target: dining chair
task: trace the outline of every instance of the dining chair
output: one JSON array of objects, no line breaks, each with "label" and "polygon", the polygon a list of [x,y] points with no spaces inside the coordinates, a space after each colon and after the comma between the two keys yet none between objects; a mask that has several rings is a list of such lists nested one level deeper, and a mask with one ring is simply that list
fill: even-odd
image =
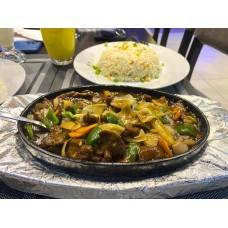
[{"label": "dining chair", "polygon": [[[190,69],[189,73],[187,77],[190,81],[191,80],[192,74],[197,61],[200,55],[202,49],[204,45],[207,45],[225,54],[228,54],[228,29],[226,28],[197,28],[193,30],[188,30],[186,29],[181,42],[180,47],[178,52],[184,56],[188,61],[190,65]],[[193,38],[192,43],[191,40],[192,36]]]},{"label": "dining chair", "polygon": [[169,28],[155,28],[153,29],[147,28],[140,30],[138,37],[139,40],[144,42],[157,44],[162,46],[166,46],[167,44],[168,39],[169,35],[171,29]]},{"label": "dining chair", "polygon": [[[160,28],[155,28],[153,34],[153,38],[156,42],[158,44],[162,46],[166,46],[167,44],[168,39],[170,32],[171,29],[169,28],[163,28],[163,30]],[[160,44],[158,41],[159,35],[161,36],[160,40]]]},{"label": "dining chair", "polygon": [[[194,68],[199,57],[202,49],[204,45],[207,45],[214,48],[219,51],[225,54],[228,54],[228,28],[186,28],[184,31],[183,37],[182,37],[178,51],[178,53],[185,57],[189,63],[190,67],[190,70],[187,76],[187,79],[191,80],[191,78]],[[160,45],[166,46],[167,44],[168,37],[170,32],[170,29],[163,29],[163,31],[161,35],[161,40]],[[160,31],[160,29],[155,29],[154,32],[154,38],[156,41],[157,35]]]},{"label": "dining chair", "polygon": [[192,29],[188,28],[184,30],[184,33],[179,47],[178,52],[179,53],[185,57],[192,39],[194,33],[194,29]]}]

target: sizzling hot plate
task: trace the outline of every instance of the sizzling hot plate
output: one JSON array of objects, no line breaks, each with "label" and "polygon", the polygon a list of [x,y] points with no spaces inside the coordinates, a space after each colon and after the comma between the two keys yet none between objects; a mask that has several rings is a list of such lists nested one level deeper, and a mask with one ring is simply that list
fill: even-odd
[{"label": "sizzling hot plate", "polygon": [[146,162],[124,163],[113,163],[93,162],[76,160],[59,156],[40,148],[28,140],[23,129],[24,123],[22,122],[18,122],[18,130],[21,138],[29,152],[35,157],[42,161],[60,168],[70,170],[74,172],[90,175],[103,176],[140,176],[148,174],[158,174],[159,172],[168,171],[182,166],[190,162],[204,151],[203,148],[207,141],[210,129],[209,124],[205,116],[195,105],[188,101],[177,96],[156,90],[138,88],[134,88],[126,86],[100,85],[94,85],[92,86],[77,87],[64,89],[49,93],[42,96],[35,100],[26,107],[21,114],[23,117],[27,116],[31,109],[37,103],[41,102],[45,98],[52,99],[61,94],[72,91],[76,91],[80,92],[87,89],[93,91],[99,92],[105,90],[132,93],[145,93],[155,97],[165,96],[169,100],[177,101],[178,100],[182,100],[184,105],[200,119],[201,125],[202,138],[197,143],[197,144],[186,153],[169,158],[154,160]]}]

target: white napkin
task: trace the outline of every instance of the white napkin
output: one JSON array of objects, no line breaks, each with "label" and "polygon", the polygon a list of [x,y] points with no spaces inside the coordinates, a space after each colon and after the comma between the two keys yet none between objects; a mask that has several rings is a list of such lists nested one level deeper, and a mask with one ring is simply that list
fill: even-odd
[{"label": "white napkin", "polygon": [[19,28],[14,28],[15,36],[15,41],[20,40],[29,40],[27,39],[38,41],[43,41],[42,36],[40,30],[27,29]]}]

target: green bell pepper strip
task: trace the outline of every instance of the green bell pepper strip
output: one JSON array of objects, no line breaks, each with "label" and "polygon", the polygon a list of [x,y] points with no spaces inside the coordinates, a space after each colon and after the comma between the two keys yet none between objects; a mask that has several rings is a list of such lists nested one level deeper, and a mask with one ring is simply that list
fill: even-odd
[{"label": "green bell pepper strip", "polygon": [[59,120],[52,109],[50,107],[47,113],[42,122],[43,122],[48,129],[51,129],[55,124],[56,126],[59,122]]},{"label": "green bell pepper strip", "polygon": [[34,138],[34,134],[32,126],[33,125],[27,124],[25,126],[26,133],[29,138],[29,139],[33,140]]},{"label": "green bell pepper strip", "polygon": [[130,143],[128,149],[127,148],[127,153],[129,157],[129,161],[131,162],[135,162],[138,156],[138,155],[140,148],[139,144],[137,143]]},{"label": "green bell pepper strip", "polygon": [[76,114],[80,113],[80,109],[77,107],[78,106],[74,104],[72,107],[72,113],[74,114]]},{"label": "green bell pepper strip", "polygon": [[86,143],[87,145],[91,145],[98,141],[100,137],[99,134],[99,133],[103,130],[97,126],[98,127],[93,128],[88,135],[86,139]]},{"label": "green bell pepper strip", "polygon": [[106,116],[107,121],[110,123],[114,124],[118,124],[118,118],[114,115],[110,113],[109,112]]},{"label": "green bell pepper strip", "polygon": [[62,113],[62,115],[70,119],[74,119],[75,118],[73,113],[69,111],[63,110]]},{"label": "green bell pepper strip", "polygon": [[194,126],[192,125],[181,125],[176,127],[177,132],[181,135],[187,135],[192,137],[196,137],[196,130]]},{"label": "green bell pepper strip", "polygon": [[122,126],[123,126],[123,122],[113,114],[112,113],[108,113],[106,116],[106,118],[109,123],[116,124]]},{"label": "green bell pepper strip", "polygon": [[135,97],[136,102],[138,102],[142,100],[143,99],[139,96],[137,97]]},{"label": "green bell pepper strip", "polygon": [[160,117],[159,116],[160,121],[164,124],[168,124],[169,122],[166,116],[165,115]]},{"label": "green bell pepper strip", "polygon": [[168,107],[167,106],[163,106],[162,109],[162,110],[165,114],[168,110]]},{"label": "green bell pepper strip", "polygon": [[80,109],[77,109],[79,108],[75,105],[74,104],[71,108],[71,111],[67,111],[64,109],[63,108],[62,115],[70,119],[75,119],[75,116],[73,115],[80,113]]}]

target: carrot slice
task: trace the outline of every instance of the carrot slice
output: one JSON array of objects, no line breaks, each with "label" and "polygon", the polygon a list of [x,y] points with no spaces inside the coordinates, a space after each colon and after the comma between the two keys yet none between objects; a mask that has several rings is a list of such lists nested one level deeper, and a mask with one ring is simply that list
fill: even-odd
[{"label": "carrot slice", "polygon": [[168,145],[167,141],[162,138],[159,138],[158,141],[159,144],[170,157],[173,157],[173,154],[171,150]]},{"label": "carrot slice", "polygon": [[87,126],[82,127],[77,129],[77,130],[69,132],[69,136],[73,138],[78,138],[85,135],[91,131],[91,130],[97,126],[98,126],[98,123],[97,123]]},{"label": "carrot slice", "polygon": [[174,121],[177,121],[181,116],[181,110],[178,106],[178,108],[175,108],[175,112],[173,118]]},{"label": "carrot slice", "polygon": [[59,112],[59,109],[57,109],[54,111],[54,112],[56,116]]}]

